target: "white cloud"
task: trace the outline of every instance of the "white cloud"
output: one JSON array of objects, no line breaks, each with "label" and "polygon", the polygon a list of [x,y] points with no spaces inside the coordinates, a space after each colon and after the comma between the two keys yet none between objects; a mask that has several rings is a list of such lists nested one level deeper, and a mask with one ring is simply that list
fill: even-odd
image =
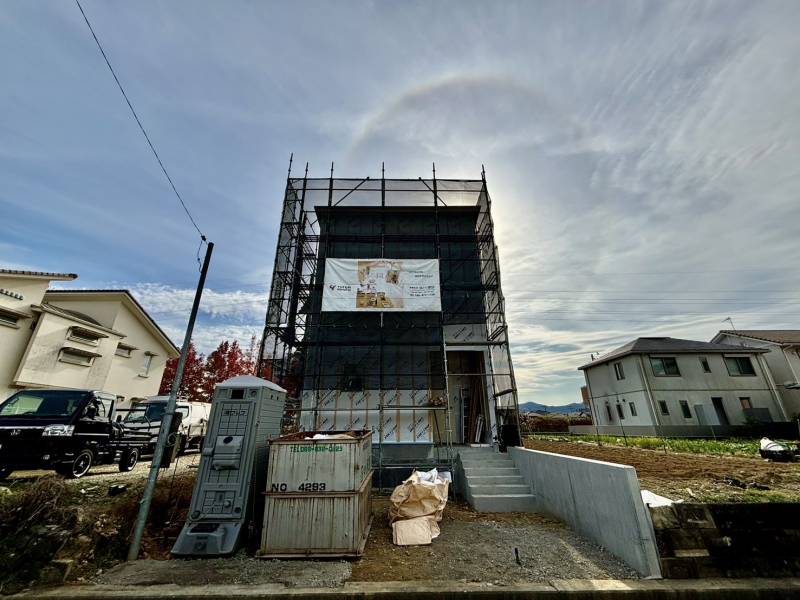
[{"label": "white cloud", "polygon": [[[312,175],[326,176],[332,159],[340,176],[376,175],[385,160],[388,176],[426,176],[434,160],[440,177],[477,177],[486,164],[502,267],[517,377],[525,398],[565,403],[575,399],[582,378],[575,370],[591,353],[610,349],[638,335],[666,334],[708,340],[729,314],[740,327],[797,327],[791,302],[800,292],[800,272],[796,269],[800,155],[798,3],[732,1],[580,4],[547,0],[535,3],[500,3],[490,12],[480,2],[390,3],[326,6],[240,4],[230,12],[210,3],[195,11],[146,2],[112,11],[98,3],[90,12],[180,190],[217,246],[196,332],[208,351],[224,335],[244,339],[262,327],[271,269],[288,152],[295,151],[295,174],[309,161]],[[142,142],[72,6],[41,13],[20,2],[0,19],[0,58],[11,94],[0,100],[2,119],[0,215],[8,230],[0,247],[3,260],[45,270],[79,272],[81,286],[112,279],[147,282],[130,287],[147,308],[179,340],[192,301],[196,240]]]}]

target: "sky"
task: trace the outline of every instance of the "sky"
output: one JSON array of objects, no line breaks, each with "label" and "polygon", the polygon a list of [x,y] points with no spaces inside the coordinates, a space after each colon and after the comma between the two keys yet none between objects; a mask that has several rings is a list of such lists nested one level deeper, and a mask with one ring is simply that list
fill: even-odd
[{"label": "sky", "polygon": [[[429,177],[434,161],[438,177],[478,179],[485,164],[493,213],[520,401],[564,404],[580,400],[581,364],[638,336],[673,336],[708,341],[730,316],[737,328],[796,328],[800,314],[800,47],[798,2],[536,1],[327,2],[82,0],[83,7],[175,184],[204,232],[216,245],[195,336],[200,351],[210,352],[222,338],[248,340],[262,330],[289,156],[293,151],[296,174],[309,162],[309,176],[327,177],[333,160],[339,177],[379,176],[382,161],[388,177]],[[140,133],[75,4],[66,0],[5,0],[0,19],[0,267],[78,273],[79,279],[63,288],[129,288],[177,343],[181,341],[198,274],[198,239]]]}]

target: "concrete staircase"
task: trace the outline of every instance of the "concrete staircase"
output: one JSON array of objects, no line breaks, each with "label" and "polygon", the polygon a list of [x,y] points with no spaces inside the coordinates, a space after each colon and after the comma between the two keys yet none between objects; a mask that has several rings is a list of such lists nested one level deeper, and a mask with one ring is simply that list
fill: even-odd
[{"label": "concrete staircase", "polygon": [[509,455],[505,453],[500,453],[489,447],[463,447],[458,449],[459,459],[463,469],[464,479],[463,491],[469,504],[478,512],[535,512],[535,499],[529,487],[524,481]]}]

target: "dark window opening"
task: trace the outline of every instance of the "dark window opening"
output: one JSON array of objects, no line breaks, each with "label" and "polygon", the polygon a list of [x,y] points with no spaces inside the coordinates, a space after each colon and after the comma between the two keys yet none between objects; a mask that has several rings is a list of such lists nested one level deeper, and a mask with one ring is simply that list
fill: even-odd
[{"label": "dark window opening", "polygon": [[724,360],[730,376],[755,376],[755,370],[749,357],[742,356],[740,357],[725,357]]},{"label": "dark window opening", "polygon": [[624,415],[623,408],[621,404],[616,404],[616,409],[620,420],[624,420],[625,416]]},{"label": "dark window opening", "polygon": [[637,411],[634,403],[632,402],[628,404],[630,405],[629,406],[631,414],[633,417],[637,416]]},{"label": "dark window opening", "polygon": [[625,379],[624,371],[623,366],[621,362],[617,362],[619,363],[614,363],[614,367],[615,375],[617,380],[621,380]]},{"label": "dark window opening", "polygon": [[683,417],[688,419],[692,418],[692,416],[688,401],[684,400],[680,400],[679,402],[681,409]]},{"label": "dark window opening", "polygon": [[653,372],[655,376],[680,376],[680,372],[677,363],[676,358],[672,357],[650,357],[650,361]]},{"label": "dark window opening", "polygon": [[668,405],[667,405],[666,401],[662,400],[658,402],[660,410],[662,415],[669,415]]},{"label": "dark window opening", "polygon": [[703,371],[706,373],[711,373],[711,369],[708,361],[706,357],[701,357],[700,360],[702,367]]}]

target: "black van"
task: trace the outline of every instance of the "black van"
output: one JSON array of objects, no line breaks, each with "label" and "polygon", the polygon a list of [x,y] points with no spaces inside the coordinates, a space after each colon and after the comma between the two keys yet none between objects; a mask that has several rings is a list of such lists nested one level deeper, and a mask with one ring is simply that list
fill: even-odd
[{"label": "black van", "polygon": [[0,480],[5,479],[13,470],[34,469],[53,469],[67,478],[78,478],[86,474],[93,464],[111,464],[118,460],[120,471],[130,471],[137,463],[143,447],[149,442],[149,436],[131,430],[114,420],[115,395],[89,390],[51,390],[37,389],[17,392],[0,405]]}]

